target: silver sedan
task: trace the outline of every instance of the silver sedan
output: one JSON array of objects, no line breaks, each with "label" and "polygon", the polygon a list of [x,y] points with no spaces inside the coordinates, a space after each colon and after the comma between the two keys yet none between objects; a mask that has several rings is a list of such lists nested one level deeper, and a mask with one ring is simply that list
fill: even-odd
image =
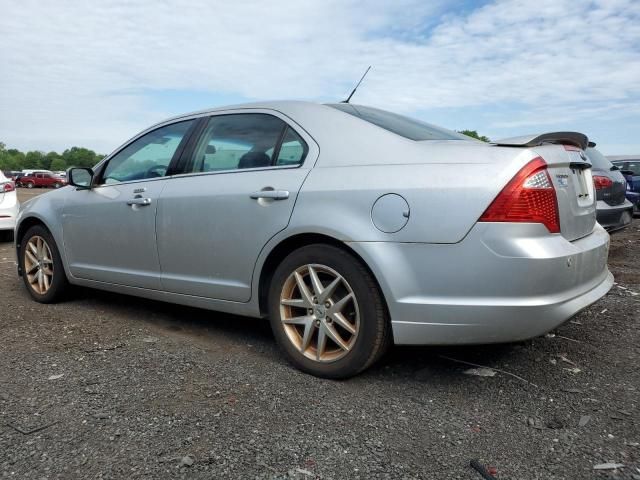
[{"label": "silver sedan", "polygon": [[59,300],[70,285],[80,285],[230,313],[269,318],[276,339],[288,359],[300,369],[321,377],[342,378],[357,374],[377,360],[391,344],[416,345],[492,343],[524,340],[550,331],[605,294],[614,282],[607,268],[609,236],[596,222],[594,187],[589,163],[584,154],[588,138],[575,132],[557,132],[483,143],[441,128],[378,109],[344,103],[328,105],[299,102],[274,102],[213,109],[173,118],[149,128],[122,145],[92,169],[74,168],[68,172],[69,186],[23,203],[15,232],[20,274],[33,299],[45,303]]}]

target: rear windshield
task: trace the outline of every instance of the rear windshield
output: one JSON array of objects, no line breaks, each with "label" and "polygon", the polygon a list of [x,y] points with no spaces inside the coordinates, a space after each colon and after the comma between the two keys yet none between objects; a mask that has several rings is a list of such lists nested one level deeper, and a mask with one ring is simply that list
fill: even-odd
[{"label": "rear windshield", "polygon": [[597,169],[606,170],[610,170],[613,165],[602,153],[597,150],[593,148],[586,148],[585,152],[591,163],[593,168]]},{"label": "rear windshield", "polygon": [[407,117],[386,111],[374,108],[344,103],[327,105],[331,107],[352,115],[394,133],[409,139],[417,141],[432,140],[461,140],[472,141],[470,138],[452,131]]}]

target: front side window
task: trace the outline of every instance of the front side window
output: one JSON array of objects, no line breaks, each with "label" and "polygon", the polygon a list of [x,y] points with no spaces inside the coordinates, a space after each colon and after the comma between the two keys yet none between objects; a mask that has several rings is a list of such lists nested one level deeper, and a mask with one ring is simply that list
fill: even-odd
[{"label": "front side window", "polygon": [[128,181],[148,179],[166,176],[169,165],[179,146],[194,121],[190,120],[165,126],[148,133],[137,139],[111,158],[106,166],[102,175],[102,184],[110,184]]},{"label": "front side window", "polygon": [[[307,148],[303,140],[280,119],[272,115],[246,113],[248,114],[229,114],[214,116],[210,118],[194,151],[191,164],[187,169],[188,173],[209,172],[268,167],[278,165],[297,165],[303,161]],[[296,143],[303,153],[296,151]],[[282,149],[286,146],[286,152]]]}]

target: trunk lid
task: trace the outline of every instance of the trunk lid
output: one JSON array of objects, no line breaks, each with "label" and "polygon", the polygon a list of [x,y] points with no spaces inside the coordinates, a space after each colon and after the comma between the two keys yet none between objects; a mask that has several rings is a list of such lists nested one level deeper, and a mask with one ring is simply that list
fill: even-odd
[{"label": "trunk lid", "polygon": [[570,241],[576,240],[590,234],[596,223],[596,201],[591,164],[583,151],[575,147],[566,147],[562,145],[542,145],[533,150],[544,159],[548,166],[548,171],[555,188],[559,211],[561,235]]},{"label": "trunk lid", "polygon": [[588,147],[589,143],[587,136],[578,132],[550,132],[542,134],[530,135],[500,140],[493,143],[498,146],[521,147],[528,148],[544,159],[548,166],[548,171],[556,191],[559,213],[561,235],[569,241],[573,241],[588,235],[592,232],[596,222],[596,203],[591,164],[584,151]]},{"label": "trunk lid", "polygon": [[599,200],[604,201],[607,205],[614,206],[622,205],[625,201],[626,195],[626,181],[623,175],[618,171],[609,171],[597,169],[593,169],[593,176],[600,176],[609,178],[612,182],[611,186],[596,190],[596,199]]},{"label": "trunk lid", "polygon": [[612,182],[610,186],[604,188],[596,189],[596,198],[612,206],[622,205],[625,201],[626,191],[626,181],[624,175],[620,172],[618,167],[614,166],[601,152],[594,148],[588,148],[585,152],[592,164],[593,175],[608,178]]}]

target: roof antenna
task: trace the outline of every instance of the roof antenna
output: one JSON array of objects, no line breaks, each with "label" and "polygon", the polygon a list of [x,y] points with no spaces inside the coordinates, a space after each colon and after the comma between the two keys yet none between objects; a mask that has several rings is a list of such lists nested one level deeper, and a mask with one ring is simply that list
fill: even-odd
[{"label": "roof antenna", "polygon": [[349,103],[350,100],[360,85],[367,74],[371,68],[371,66],[369,66],[351,93],[346,100],[345,100],[340,103]]}]

